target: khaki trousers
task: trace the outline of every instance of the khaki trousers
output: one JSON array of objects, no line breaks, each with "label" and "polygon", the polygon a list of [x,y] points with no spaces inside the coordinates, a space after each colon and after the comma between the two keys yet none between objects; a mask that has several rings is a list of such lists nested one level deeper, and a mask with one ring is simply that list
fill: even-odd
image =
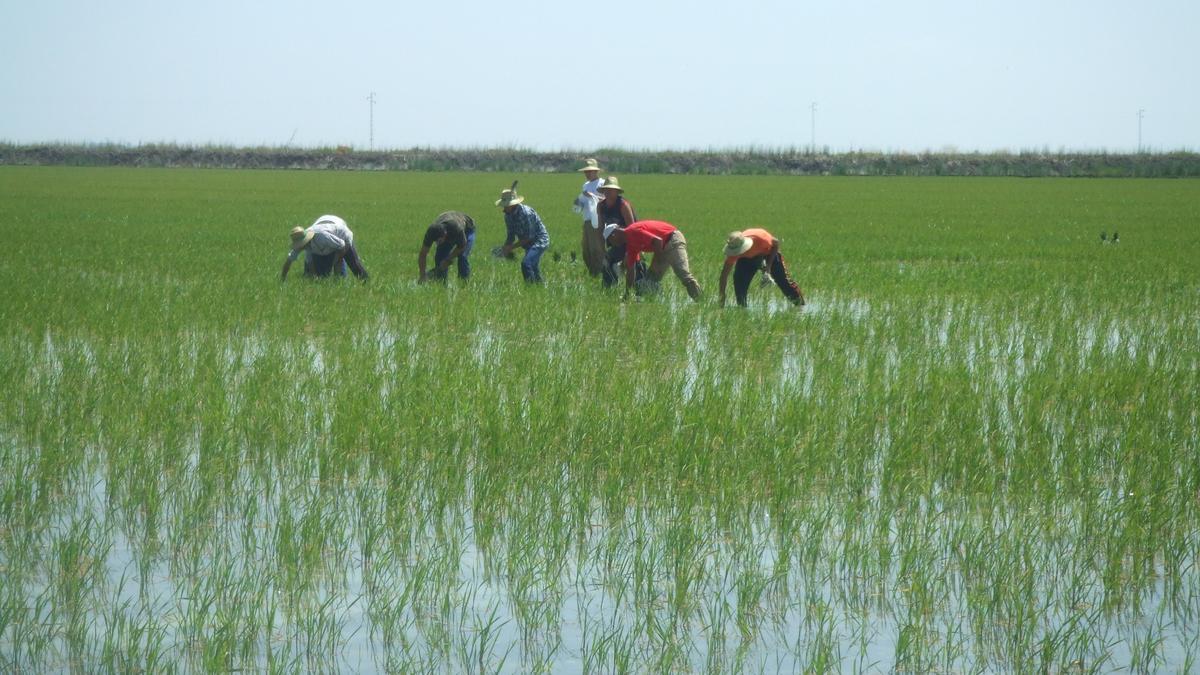
[{"label": "khaki trousers", "polygon": [[649,267],[648,274],[650,278],[656,282],[660,282],[668,267],[673,270],[686,289],[690,297],[697,302],[700,298],[701,289],[697,281],[690,271],[686,245],[686,240],[681,231],[676,230],[673,234],[662,252],[656,253]]},{"label": "khaki trousers", "polygon": [[582,225],[582,237],[581,250],[584,263],[590,275],[595,276],[600,275],[604,267],[606,259],[606,248],[602,236],[602,232],[600,228],[593,227],[591,223],[585,220]]}]

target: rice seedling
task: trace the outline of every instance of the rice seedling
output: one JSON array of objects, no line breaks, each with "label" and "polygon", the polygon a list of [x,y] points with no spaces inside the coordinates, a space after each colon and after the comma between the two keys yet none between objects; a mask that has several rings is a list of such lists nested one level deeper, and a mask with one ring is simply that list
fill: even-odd
[{"label": "rice seedling", "polygon": [[[694,305],[670,282],[658,295],[623,304],[563,256],[544,261],[545,287],[526,288],[512,262],[478,256],[470,282],[417,286],[414,260],[426,220],[448,207],[477,216],[481,242],[501,239],[493,175],[86,169],[0,167],[0,222],[14,245],[0,269],[0,669],[19,671],[375,670],[396,672],[739,671],[1192,670],[1198,649],[1200,522],[1200,304],[1195,183],[1183,181],[1047,181],[638,176],[627,188],[641,215],[679,224],[710,302]],[[718,310],[711,300],[725,232],[755,223],[776,230],[811,305],[798,313],[768,288],[751,291],[750,308]],[[369,284],[277,282],[286,229],[331,210],[349,220],[373,279]],[[569,209],[576,176],[523,177],[527,197],[549,223],[555,251],[569,253],[579,227]],[[1095,241],[1119,225],[1120,245]]]}]

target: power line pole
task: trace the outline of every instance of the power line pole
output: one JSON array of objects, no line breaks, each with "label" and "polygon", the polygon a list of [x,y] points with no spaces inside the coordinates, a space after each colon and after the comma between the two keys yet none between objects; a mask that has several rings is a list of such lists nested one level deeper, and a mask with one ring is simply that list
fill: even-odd
[{"label": "power line pole", "polygon": [[373,111],[376,100],[376,94],[372,91],[367,98],[369,102],[370,111],[369,134],[369,149],[373,149]]},{"label": "power line pole", "polygon": [[814,155],[816,151],[815,138],[815,119],[817,107],[817,103],[815,101],[811,103],[811,119],[810,142],[810,150]]},{"label": "power line pole", "polygon": [[1138,120],[1138,154],[1142,153],[1143,148],[1142,139],[1142,121],[1145,113],[1144,109],[1139,109],[1137,114]]}]

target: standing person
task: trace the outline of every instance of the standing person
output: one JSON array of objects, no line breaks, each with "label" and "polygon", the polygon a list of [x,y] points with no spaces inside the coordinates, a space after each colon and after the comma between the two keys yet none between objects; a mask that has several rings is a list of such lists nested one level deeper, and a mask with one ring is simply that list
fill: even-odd
[{"label": "standing person", "polygon": [[521,268],[524,279],[531,283],[542,283],[543,279],[540,274],[540,259],[550,244],[550,239],[546,228],[536,211],[523,203],[524,199],[516,193],[517,182],[515,180],[511,188],[502,191],[500,197],[494,204],[503,210],[506,227],[506,242],[501,248],[501,256],[510,257],[514,246],[520,246],[526,251],[521,263]]},{"label": "standing person", "polygon": [[[616,224],[621,228],[625,228],[637,220],[633,205],[623,195],[623,190],[620,186],[616,176],[608,176],[599,187],[604,199],[597,205],[597,215],[601,225]],[[610,287],[616,284],[619,279],[617,267],[624,257],[625,251],[623,246],[614,246],[607,249],[603,273],[603,280],[605,287]]]},{"label": "standing person", "polygon": [[598,218],[596,204],[602,199],[600,189],[603,182],[599,176],[601,170],[596,159],[590,158],[585,160],[585,166],[577,171],[583,172],[585,176],[580,195],[576,199],[576,205],[583,218],[581,250],[585,265],[591,277],[600,275],[604,267],[606,252],[602,237],[602,223]]},{"label": "standing person", "polygon": [[281,281],[286,281],[290,267],[303,250],[305,255],[304,276],[323,277],[330,276],[336,269],[341,276],[346,275],[344,262],[360,280],[365,281],[369,278],[354,245],[354,235],[342,218],[334,215],[323,215],[307,228],[297,227],[293,228],[290,234],[292,249],[284,263],[281,274]]},{"label": "standing person", "polygon": [[646,220],[634,222],[622,230],[615,224],[607,224],[604,231],[605,242],[613,246],[625,245],[625,272],[626,284],[625,297],[627,298],[635,282],[635,266],[643,252],[653,252],[654,256],[649,266],[648,277],[655,283],[660,282],[668,266],[672,269],[694,301],[699,301],[701,292],[700,286],[690,271],[685,238],[680,230],[671,224],[661,221]]},{"label": "standing person", "polygon": [[752,228],[741,231],[730,232],[724,251],[726,258],[721,274],[719,285],[719,303],[722,308],[725,304],[727,280],[732,268],[736,303],[742,307],[747,306],[747,293],[755,275],[761,268],[769,271],[770,276],[786,297],[797,307],[805,306],[805,302],[801,289],[791,277],[780,251],[780,241],[763,228]]},{"label": "standing person", "polygon": [[[474,244],[476,228],[473,219],[465,213],[458,211],[447,211],[438,215],[433,223],[427,228],[418,258],[419,283],[423,283],[429,279],[445,281],[450,264],[456,261],[459,279],[466,280],[470,277],[470,267],[469,256]],[[426,269],[427,253],[435,243],[434,269],[427,274]]]}]

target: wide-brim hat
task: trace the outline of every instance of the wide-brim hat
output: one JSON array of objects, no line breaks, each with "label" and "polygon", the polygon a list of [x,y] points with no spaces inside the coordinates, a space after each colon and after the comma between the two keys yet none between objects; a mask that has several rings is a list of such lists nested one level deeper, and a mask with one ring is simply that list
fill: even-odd
[{"label": "wide-brim hat", "polygon": [[607,242],[609,238],[613,233],[619,229],[621,229],[618,224],[614,223],[610,223],[605,226],[602,235],[603,241]]},{"label": "wide-brim hat", "polygon": [[617,177],[613,176],[606,177],[599,188],[600,190],[609,189],[614,189],[618,191],[618,193],[623,193],[623,188],[620,187]]},{"label": "wide-brim hat", "polygon": [[752,247],[753,243],[750,237],[745,236],[741,231],[734,231],[728,235],[726,244],[724,250],[724,255],[728,257],[740,255],[744,253]]},{"label": "wide-brim hat", "polygon": [[506,189],[501,192],[500,198],[495,203],[496,206],[503,208],[521,203],[524,201],[524,197],[519,195],[512,189]]},{"label": "wide-brim hat", "polygon": [[579,172],[583,172],[594,171],[599,172],[602,170],[598,165],[598,161],[593,158],[589,158],[585,160],[585,166],[577,170]]},{"label": "wide-brim hat", "polygon": [[315,235],[315,230],[305,230],[307,229],[297,226],[292,229],[290,233],[293,249],[298,250],[304,248],[312,239]]}]

